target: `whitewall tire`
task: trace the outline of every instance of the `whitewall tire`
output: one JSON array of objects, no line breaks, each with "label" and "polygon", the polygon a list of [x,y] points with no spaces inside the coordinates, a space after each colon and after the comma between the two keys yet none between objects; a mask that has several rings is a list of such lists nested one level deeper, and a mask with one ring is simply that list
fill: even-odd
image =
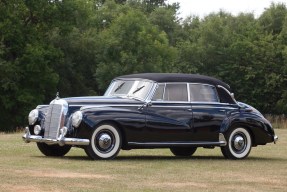
[{"label": "whitewall tire", "polygon": [[242,127],[237,127],[232,129],[227,133],[226,137],[228,141],[226,146],[220,148],[223,154],[226,158],[233,159],[242,159],[246,158],[249,154],[251,150],[252,146],[252,141],[251,136],[248,130]]},{"label": "whitewall tire", "polygon": [[122,141],[120,132],[116,126],[109,124],[103,124],[96,128],[93,133],[90,139],[90,143],[85,149],[86,154],[91,158],[94,159],[112,159],[117,156],[121,148]]}]

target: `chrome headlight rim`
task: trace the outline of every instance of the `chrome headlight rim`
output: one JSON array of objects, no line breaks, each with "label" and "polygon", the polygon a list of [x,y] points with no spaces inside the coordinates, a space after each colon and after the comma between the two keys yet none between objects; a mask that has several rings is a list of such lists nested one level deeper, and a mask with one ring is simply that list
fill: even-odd
[{"label": "chrome headlight rim", "polygon": [[82,121],[83,117],[83,115],[81,111],[75,111],[77,112],[73,113],[72,118],[72,126],[76,128],[78,128]]},{"label": "chrome headlight rim", "polygon": [[35,135],[40,135],[42,131],[42,129],[40,125],[36,125],[34,126],[34,130],[33,130]]},{"label": "chrome headlight rim", "polygon": [[34,109],[29,113],[28,118],[29,125],[34,125],[38,119],[39,115],[39,110],[38,109]]}]

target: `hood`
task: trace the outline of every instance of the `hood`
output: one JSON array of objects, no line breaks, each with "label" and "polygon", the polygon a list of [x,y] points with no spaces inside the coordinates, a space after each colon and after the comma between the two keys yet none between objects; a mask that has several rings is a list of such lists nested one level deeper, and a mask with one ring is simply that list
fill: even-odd
[{"label": "hood", "polygon": [[83,106],[88,105],[107,104],[111,104],[109,105],[118,104],[141,104],[145,102],[137,100],[130,98],[113,97],[97,96],[90,96],[88,97],[79,97],[61,98],[68,102],[69,106]]}]

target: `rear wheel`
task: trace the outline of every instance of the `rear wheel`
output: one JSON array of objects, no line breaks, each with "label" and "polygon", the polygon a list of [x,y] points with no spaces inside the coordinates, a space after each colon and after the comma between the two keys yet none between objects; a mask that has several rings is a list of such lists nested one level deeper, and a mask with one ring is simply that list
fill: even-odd
[{"label": "rear wheel", "polygon": [[225,158],[234,159],[242,159],[246,158],[249,154],[251,150],[252,146],[252,140],[249,131],[246,129],[241,127],[237,127],[232,129],[227,133],[226,137],[228,141],[226,146],[222,147],[221,148],[222,154],[223,154]]},{"label": "rear wheel", "polygon": [[85,151],[88,156],[93,159],[112,159],[117,156],[120,150],[122,142],[121,135],[120,131],[116,128],[116,126],[109,124],[103,124],[96,128],[93,133],[90,140],[90,144],[85,148]]},{"label": "rear wheel", "polygon": [[54,145],[49,145],[45,143],[37,143],[37,146],[38,148],[44,155],[49,156],[63,156],[69,152],[71,148],[71,146],[70,145],[60,146],[58,144]]},{"label": "rear wheel", "polygon": [[185,157],[193,155],[197,149],[197,147],[173,147],[169,149],[171,150],[171,152],[176,156],[185,156]]}]

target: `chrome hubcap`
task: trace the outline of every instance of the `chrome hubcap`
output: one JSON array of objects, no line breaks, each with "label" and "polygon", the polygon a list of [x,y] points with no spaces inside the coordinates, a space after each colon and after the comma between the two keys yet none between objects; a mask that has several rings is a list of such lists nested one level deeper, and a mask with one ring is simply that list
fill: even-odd
[{"label": "chrome hubcap", "polygon": [[103,133],[99,136],[98,143],[99,147],[104,150],[108,149],[110,148],[112,144],[112,140],[110,136],[111,135],[105,134],[107,133]]},{"label": "chrome hubcap", "polygon": [[243,137],[239,135],[237,135],[234,140],[233,144],[235,149],[239,151],[244,150],[245,146],[245,141]]}]

